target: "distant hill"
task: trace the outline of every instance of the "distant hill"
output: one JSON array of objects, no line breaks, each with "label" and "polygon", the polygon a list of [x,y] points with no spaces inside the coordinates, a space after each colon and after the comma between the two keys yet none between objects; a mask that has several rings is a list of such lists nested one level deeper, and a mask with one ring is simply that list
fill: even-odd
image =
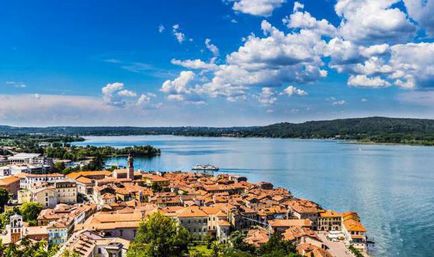
[{"label": "distant hill", "polygon": [[266,126],[221,128],[205,127],[47,127],[43,128],[29,127],[22,127],[0,126],[0,135],[37,134],[47,134],[88,136],[93,135],[97,136],[130,135],[173,135],[196,136],[207,136],[218,137],[222,136],[237,137],[261,137],[284,138],[297,138],[340,139],[355,140],[363,142],[413,144],[434,145],[434,120],[422,119],[394,118],[378,117],[370,117],[366,118],[355,118],[320,121],[310,121],[302,123],[279,123]]}]

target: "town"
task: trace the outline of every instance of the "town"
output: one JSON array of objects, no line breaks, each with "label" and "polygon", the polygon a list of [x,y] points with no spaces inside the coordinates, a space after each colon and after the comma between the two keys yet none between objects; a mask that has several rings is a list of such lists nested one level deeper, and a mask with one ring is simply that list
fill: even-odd
[{"label": "town", "polygon": [[[146,172],[135,170],[133,156],[128,156],[128,166],[123,169],[92,171],[78,171],[67,174],[49,173],[53,161],[37,154],[20,153],[1,160],[4,167],[0,167],[0,189],[9,193],[9,201],[5,202],[2,224],[3,228],[0,238],[4,248],[10,245],[18,245],[25,240],[33,242],[47,241],[46,246],[56,247],[53,256],[60,257],[70,252],[83,257],[117,256],[122,257],[127,256],[130,244],[134,241],[141,224],[151,216],[157,213],[170,218],[183,227],[195,238],[207,238],[223,244],[230,244],[233,233],[241,233],[243,243],[254,248],[259,248],[268,242],[273,235],[279,235],[282,240],[293,244],[298,254],[302,256],[368,256],[368,241],[366,231],[357,213],[350,211],[343,213],[325,209],[311,200],[296,198],[285,188],[276,188],[269,182],[250,183],[246,177],[224,174],[209,174],[189,172]],[[20,210],[31,207],[31,203],[39,208],[32,208],[37,211],[31,215]]]}]

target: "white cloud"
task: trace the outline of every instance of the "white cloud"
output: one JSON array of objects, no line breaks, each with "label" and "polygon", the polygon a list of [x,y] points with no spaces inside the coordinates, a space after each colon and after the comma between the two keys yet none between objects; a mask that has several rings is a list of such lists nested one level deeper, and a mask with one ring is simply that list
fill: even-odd
[{"label": "white cloud", "polygon": [[124,83],[116,82],[114,83],[110,83],[105,86],[101,89],[102,93],[102,97],[103,103],[109,106],[120,108],[129,108],[138,105],[142,107],[154,107],[150,104],[151,98],[156,97],[156,95],[152,93],[143,93],[139,95],[134,91],[125,89]]},{"label": "white cloud", "polygon": [[289,28],[292,29],[296,28],[301,29],[307,29],[313,31],[322,35],[334,36],[336,33],[336,28],[325,19],[319,20],[311,16],[311,14],[307,12],[302,12],[301,10],[303,7],[297,1],[294,5],[294,12],[290,16],[286,17],[282,20],[285,25]]},{"label": "white cloud", "polygon": [[180,32],[180,25],[178,24],[176,24],[172,26],[172,30],[173,34],[178,42],[181,43],[183,43],[185,41],[185,37],[186,38],[184,33]]},{"label": "white cloud", "polygon": [[219,50],[217,46],[211,43],[211,41],[208,37],[206,40],[205,38],[205,44],[207,48],[213,55],[215,57],[219,55]]},{"label": "white cloud", "polygon": [[263,21],[261,27],[265,33],[265,37],[258,37],[254,35],[249,36],[242,46],[236,51],[230,54],[226,58],[226,64],[219,65],[210,82],[205,84],[204,89],[214,96],[220,96],[229,97],[234,95],[241,96],[249,87],[254,86],[268,85],[271,87],[277,87],[290,82],[307,83],[316,80],[328,74],[322,69],[323,63],[321,59],[326,43],[322,40],[318,34],[307,30],[303,30],[298,33],[290,33],[286,34],[273,27],[268,21]]},{"label": "white cloud", "polygon": [[166,80],[161,87],[160,91],[168,95],[167,98],[171,100],[181,101],[193,103],[204,103],[203,99],[199,96],[199,88],[192,85],[195,79],[195,73],[191,71],[182,71],[176,79],[172,80]]},{"label": "white cloud", "polygon": [[296,1],[295,3],[294,1],[293,12],[297,12],[303,10],[304,8],[304,4],[301,3]]},{"label": "white cloud", "polygon": [[430,36],[434,36],[434,14],[433,16],[434,8],[434,0],[404,0],[405,5],[408,13],[411,18],[415,20],[418,24],[424,28]]},{"label": "white cloud", "polygon": [[409,43],[407,44],[395,45],[391,47],[391,52],[390,64],[393,68],[393,72],[390,77],[396,85],[406,88],[414,88],[415,86],[424,87],[434,87],[434,43]]},{"label": "white cloud", "polygon": [[365,75],[351,75],[348,81],[348,85],[358,87],[369,87],[374,88],[385,87],[390,86],[390,83],[384,80],[377,76],[378,77],[369,77]]},{"label": "white cloud", "polygon": [[344,100],[337,100],[335,101],[334,102],[333,100],[332,105],[337,106],[345,105],[346,103],[346,101]]},{"label": "white cloud", "polygon": [[364,44],[406,42],[415,32],[415,26],[407,19],[406,14],[399,9],[392,6],[401,0],[360,0],[356,1],[352,0],[338,0],[335,6],[335,10],[342,20],[339,28],[340,34],[345,40],[349,40],[357,43]]},{"label": "white cloud", "polygon": [[283,94],[285,94],[289,96],[297,95],[300,96],[307,96],[308,94],[307,92],[301,89],[299,89],[295,87],[290,85],[291,86],[289,86],[283,90]]},{"label": "white cloud", "polygon": [[165,28],[165,26],[160,24],[158,27],[158,32],[160,33],[164,32]]},{"label": "white cloud", "polygon": [[274,9],[278,8],[287,1],[285,0],[233,0],[234,2],[233,6],[233,10],[241,12],[247,14],[258,16],[270,16],[274,10]]},{"label": "white cloud", "polygon": [[12,81],[7,81],[4,83],[8,86],[11,86],[17,88],[26,88],[27,86],[26,84],[22,82]]},{"label": "white cloud", "polygon": [[129,90],[123,89],[125,90],[122,90],[117,93],[119,96],[128,97],[133,97],[137,96],[136,92]]},{"label": "white cloud", "polygon": [[266,105],[264,106],[273,105],[277,100],[276,93],[273,88],[267,87],[263,87],[258,97],[258,100],[261,105]]},{"label": "white cloud", "polygon": [[208,63],[203,61],[199,59],[191,60],[182,60],[172,59],[171,62],[172,64],[184,67],[190,69],[210,70],[216,70],[218,67],[219,66],[213,63]]}]

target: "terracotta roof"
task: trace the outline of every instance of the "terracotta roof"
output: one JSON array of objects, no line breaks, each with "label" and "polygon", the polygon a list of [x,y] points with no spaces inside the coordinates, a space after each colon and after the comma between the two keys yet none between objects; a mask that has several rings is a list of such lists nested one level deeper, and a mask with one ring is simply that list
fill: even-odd
[{"label": "terracotta roof", "polygon": [[342,214],[338,212],[331,210],[328,210],[320,212],[320,217],[325,218],[331,218],[342,217]]},{"label": "terracotta roof", "polygon": [[19,182],[21,180],[17,177],[13,176],[7,176],[9,177],[1,178],[0,181],[0,186],[7,186],[11,184]]},{"label": "terracotta roof", "polygon": [[244,242],[245,242],[256,247],[259,247],[264,244],[268,242],[269,238],[269,235],[267,230],[260,228],[256,228],[258,229],[250,229],[247,234],[244,240]]},{"label": "terracotta roof", "polygon": [[191,207],[186,207],[177,211],[176,214],[177,217],[182,218],[202,217],[206,217],[209,215],[200,208],[196,206],[189,206]]},{"label": "terracotta roof", "polygon": [[273,220],[269,220],[268,222],[270,226],[275,227],[311,227],[312,225],[312,221],[308,219],[275,219]]},{"label": "terracotta roof", "polygon": [[307,243],[302,243],[297,246],[296,249],[298,253],[304,256],[315,257],[332,257],[334,256],[327,251],[317,246]]}]

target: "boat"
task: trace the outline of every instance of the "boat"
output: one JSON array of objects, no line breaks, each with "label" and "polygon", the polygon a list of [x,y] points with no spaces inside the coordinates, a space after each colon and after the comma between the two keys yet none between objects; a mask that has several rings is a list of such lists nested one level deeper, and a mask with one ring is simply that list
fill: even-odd
[{"label": "boat", "polygon": [[218,171],[219,169],[219,168],[213,165],[208,164],[206,165],[197,165],[193,166],[192,170],[195,171]]}]

